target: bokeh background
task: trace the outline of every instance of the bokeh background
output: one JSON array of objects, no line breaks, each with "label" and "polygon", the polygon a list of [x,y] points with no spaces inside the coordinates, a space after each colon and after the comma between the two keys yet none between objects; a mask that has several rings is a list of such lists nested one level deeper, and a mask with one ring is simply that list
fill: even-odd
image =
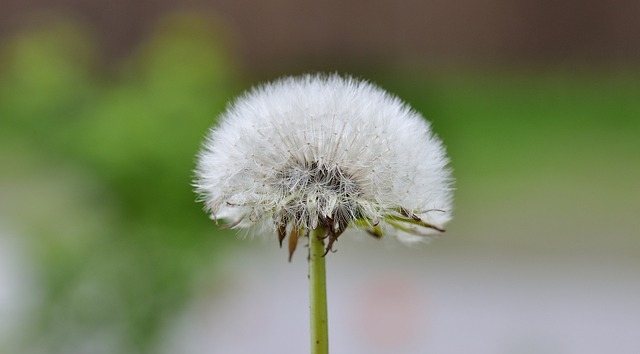
[{"label": "bokeh background", "polygon": [[330,338],[332,353],[581,353],[640,353],[640,5],[636,0],[536,1],[531,0],[383,1],[171,1],[4,0],[0,5],[0,353],[172,353],[303,353],[308,351],[306,261],[303,247],[289,264],[273,238],[254,242],[217,229],[197,204],[190,184],[195,155],[204,135],[229,100],[252,85],[284,75],[314,72],[335,72],[367,78],[401,97],[428,118],[447,146],[457,181],[455,218],[446,234],[427,246],[413,248],[365,237],[340,238],[337,253],[328,255]]}]

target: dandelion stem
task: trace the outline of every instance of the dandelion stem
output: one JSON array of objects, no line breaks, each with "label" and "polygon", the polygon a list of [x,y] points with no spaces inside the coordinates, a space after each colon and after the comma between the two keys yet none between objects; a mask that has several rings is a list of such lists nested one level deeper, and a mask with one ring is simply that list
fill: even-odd
[{"label": "dandelion stem", "polygon": [[324,249],[324,243],[323,239],[325,230],[319,228],[310,232],[309,249],[309,280],[310,302],[310,318],[311,340],[311,354],[328,354],[328,322],[327,311],[326,288],[326,279]]}]

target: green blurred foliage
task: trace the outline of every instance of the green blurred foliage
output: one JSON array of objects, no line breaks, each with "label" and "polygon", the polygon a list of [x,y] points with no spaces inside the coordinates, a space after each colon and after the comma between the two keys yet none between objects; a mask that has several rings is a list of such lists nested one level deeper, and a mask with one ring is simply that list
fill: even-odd
[{"label": "green blurred foliage", "polygon": [[640,165],[640,77],[637,71],[593,70],[589,71],[565,70],[534,71],[453,72],[382,75],[380,81],[385,87],[407,100],[428,118],[447,146],[456,179],[455,218],[448,231],[464,237],[446,237],[437,243],[440,248],[450,246],[469,249],[500,249],[517,252],[549,254],[554,253],[637,258],[640,253],[640,240],[637,236],[638,223],[635,215],[640,207],[640,189],[636,188]]},{"label": "green blurred foliage", "polygon": [[221,238],[211,237],[215,228],[197,204],[190,185],[196,152],[207,129],[237,90],[234,66],[218,29],[212,28],[204,19],[187,15],[174,15],[163,22],[148,42],[120,69],[106,77],[95,70],[97,54],[85,29],[64,21],[21,33],[3,48],[0,89],[0,153],[4,165],[0,183],[3,194],[2,221],[11,220],[20,235],[30,235],[25,242],[34,256],[40,284],[31,323],[26,324],[25,337],[17,339],[19,352],[66,353],[94,352],[96,345],[111,353],[154,353],[166,319],[178,313],[201,273],[225,247]]}]

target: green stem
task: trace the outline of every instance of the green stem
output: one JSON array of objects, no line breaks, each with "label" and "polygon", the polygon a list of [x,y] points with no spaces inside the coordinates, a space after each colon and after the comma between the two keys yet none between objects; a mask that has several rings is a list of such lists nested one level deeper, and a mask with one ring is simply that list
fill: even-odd
[{"label": "green stem", "polygon": [[311,354],[328,354],[328,322],[327,311],[325,258],[323,255],[325,251],[323,237],[325,236],[323,228],[319,228],[310,232],[309,249],[309,279],[310,301],[310,318],[311,340]]}]

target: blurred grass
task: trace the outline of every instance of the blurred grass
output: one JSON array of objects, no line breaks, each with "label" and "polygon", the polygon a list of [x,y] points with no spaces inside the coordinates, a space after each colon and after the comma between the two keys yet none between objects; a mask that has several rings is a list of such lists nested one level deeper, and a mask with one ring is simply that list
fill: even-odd
[{"label": "blurred grass", "polygon": [[635,258],[640,254],[640,239],[636,236],[640,224],[635,216],[640,207],[640,189],[637,182],[640,168],[640,77],[637,72],[578,72],[528,73],[503,71],[490,73],[449,73],[434,75],[404,75],[402,80],[381,80],[391,90],[407,100],[433,122],[434,128],[448,147],[456,177],[456,219],[450,229],[461,237],[446,237],[438,244],[473,249],[496,249],[533,253],[594,254]]},{"label": "blurred grass", "polygon": [[[177,15],[167,19],[144,46],[112,73],[99,70],[98,54],[86,29],[64,21],[24,31],[0,48],[0,157],[3,166],[0,178],[0,220],[21,235],[36,270],[36,304],[17,344],[20,353],[56,353],[95,352],[96,342],[107,353],[155,353],[164,327],[191,297],[198,282],[212,282],[215,276],[203,273],[228,249],[226,240],[196,204],[190,185],[194,158],[204,134],[230,98],[246,87],[224,42],[224,31],[195,16]],[[449,235],[437,243],[443,247],[548,250],[584,247],[638,255],[637,221],[640,136],[640,80],[633,73],[597,74],[451,73],[403,72],[372,72],[374,80],[425,114],[448,147],[457,181],[457,213]]]},{"label": "blurred grass", "polygon": [[0,86],[0,153],[5,167],[0,178],[3,201],[1,220],[25,236],[37,270],[42,291],[38,306],[21,345],[20,352],[70,353],[107,339],[107,352],[152,352],[166,317],[178,312],[201,269],[211,264],[215,253],[224,250],[222,238],[210,237],[213,227],[194,200],[190,185],[195,154],[205,133],[230,96],[236,93],[233,66],[221,41],[205,21],[178,15],[162,24],[148,44],[117,72],[109,75],[95,72],[95,53],[84,30],[64,21],[23,33],[3,48],[2,80]]}]

